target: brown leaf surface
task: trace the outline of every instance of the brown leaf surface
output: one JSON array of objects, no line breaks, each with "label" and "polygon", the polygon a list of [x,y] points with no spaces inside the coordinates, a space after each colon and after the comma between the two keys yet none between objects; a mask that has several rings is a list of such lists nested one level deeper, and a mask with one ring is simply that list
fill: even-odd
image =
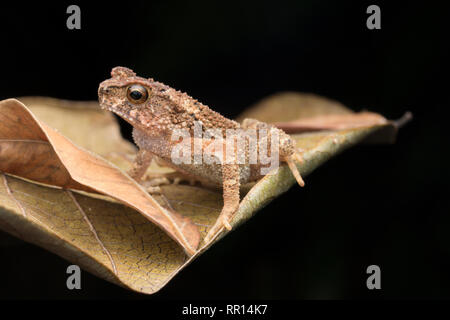
[{"label": "brown leaf surface", "polygon": [[395,142],[398,129],[412,119],[412,114],[408,111],[399,119],[395,121],[387,120],[381,115],[370,112],[355,112],[336,101],[313,94],[293,92],[281,92],[265,98],[241,114],[237,120],[241,121],[246,118],[252,118],[273,124],[290,134],[296,134],[305,132],[341,130],[356,128],[361,128],[375,126],[381,126],[375,135],[371,135],[363,142],[370,143],[391,143]]},{"label": "brown leaf surface", "polygon": [[98,192],[112,197],[134,208],[139,211],[150,220],[162,228],[190,254],[194,253],[200,240],[200,235],[196,226],[188,219],[175,213],[170,212],[159,205],[142,187],[116,167],[105,160],[77,146],[64,136],[42,122],[38,121],[22,103],[14,99],[10,99],[0,102],[0,151],[0,171],[26,178],[35,181],[68,189],[73,189],[91,192]]},{"label": "brown leaf surface", "polygon": [[[173,241],[164,227],[159,227],[144,217],[141,210],[120,198],[113,198],[92,193],[93,189],[100,191],[125,176],[118,168],[92,153],[88,153],[89,165],[93,163],[99,171],[87,176],[81,168],[86,164],[81,146],[109,160],[122,169],[128,169],[136,149],[121,138],[114,117],[97,109],[96,103],[76,103],[45,98],[21,98],[37,117],[63,134],[58,134],[48,126],[41,123],[36,127],[35,117],[24,111],[19,124],[7,120],[7,114],[0,118],[0,166],[12,171],[0,170],[29,179],[80,190],[88,192],[80,192],[43,185],[6,174],[0,173],[0,228],[18,237],[46,248],[98,275],[110,281],[143,293],[155,293],[175,275],[226,233],[222,233],[209,244],[201,243],[197,252],[188,259],[178,241]],[[311,95],[288,93],[269,97],[245,112],[240,118],[249,117],[271,122],[283,122],[332,114],[349,115],[353,112],[336,102]],[[370,136],[376,136],[392,122],[335,130],[310,132],[294,135],[298,147],[303,148],[305,162],[298,167],[305,176],[331,157],[348,147]],[[194,223],[203,238],[214,223],[222,207],[222,194],[218,191],[185,185],[162,186],[164,197],[154,197],[162,206],[169,207]],[[282,165],[273,174],[268,175],[252,186],[243,199],[231,225],[238,226],[273,199],[290,188],[295,182],[288,168]],[[4,138],[4,133],[20,125],[28,129],[20,131],[19,136]],[[28,161],[21,160],[10,148],[16,148],[27,157]],[[153,165],[149,172],[166,172],[171,171]],[[38,161],[43,154],[52,152],[58,157],[46,156],[45,161]],[[32,153],[26,145],[30,139],[35,141]],[[6,105],[17,107],[18,102],[7,100]],[[115,179],[105,180],[111,173]],[[72,169],[63,172],[66,164]],[[49,144],[58,146],[51,150]],[[76,145],[64,137],[69,137]],[[76,120],[70,121],[67,115]],[[2,101],[0,108],[6,106]],[[10,140],[15,140],[13,147]],[[99,185],[97,180],[104,180]]]},{"label": "brown leaf surface", "polygon": [[382,125],[387,124],[388,121],[382,116],[378,114],[369,112],[362,112],[358,113],[339,114],[304,118],[287,122],[274,122],[273,124],[282,129],[289,134],[305,132],[329,130],[343,130],[352,128],[365,127],[376,125]]},{"label": "brown leaf surface", "polygon": [[106,158],[117,156],[117,154],[126,155],[134,155],[136,151],[136,147],[131,143],[121,138],[119,126],[112,113],[99,110],[98,102],[94,101],[70,101],[41,97],[25,97],[17,99],[30,109],[37,119],[43,119],[46,124],[68,138],[76,145],[93,152]]},{"label": "brown leaf surface", "polygon": [[254,118],[268,123],[279,122],[289,122],[298,119],[335,114],[347,114],[352,113],[352,111],[340,103],[330,99],[311,94],[292,92],[282,92],[266,97],[240,114],[237,120],[241,121],[246,118]]}]

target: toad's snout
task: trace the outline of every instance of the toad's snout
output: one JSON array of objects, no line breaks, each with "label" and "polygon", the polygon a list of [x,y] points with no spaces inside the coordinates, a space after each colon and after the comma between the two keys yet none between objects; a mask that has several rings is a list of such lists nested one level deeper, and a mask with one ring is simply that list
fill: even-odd
[{"label": "toad's snout", "polygon": [[102,95],[106,95],[111,93],[111,91],[108,85],[107,80],[100,83],[98,91],[99,98]]}]

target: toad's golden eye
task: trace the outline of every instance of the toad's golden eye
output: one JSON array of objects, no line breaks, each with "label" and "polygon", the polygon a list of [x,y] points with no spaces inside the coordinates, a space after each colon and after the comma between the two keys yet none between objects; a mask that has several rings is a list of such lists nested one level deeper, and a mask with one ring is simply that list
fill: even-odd
[{"label": "toad's golden eye", "polygon": [[128,87],[127,92],[127,97],[130,102],[139,104],[143,103],[147,100],[148,96],[148,92],[146,88],[145,87],[141,85],[136,84]]}]

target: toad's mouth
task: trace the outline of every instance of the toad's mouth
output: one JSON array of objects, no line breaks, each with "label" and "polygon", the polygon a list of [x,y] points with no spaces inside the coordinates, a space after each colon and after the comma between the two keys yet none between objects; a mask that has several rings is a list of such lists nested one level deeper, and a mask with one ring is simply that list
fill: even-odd
[{"label": "toad's mouth", "polygon": [[[115,103],[111,102],[105,97],[99,97],[99,104],[102,110],[106,110],[111,112],[115,114],[126,121],[134,127],[138,127],[142,129],[146,129],[154,126],[152,125],[151,120],[147,119],[143,121],[144,117],[140,116],[138,110],[134,107],[130,106],[126,107],[121,103]],[[154,127],[156,128],[160,129],[160,127],[156,126]]]},{"label": "toad's mouth", "polygon": [[106,110],[111,112],[117,115],[133,125],[135,125],[139,122],[137,118],[132,116],[128,113],[123,112],[117,105],[111,103],[107,103],[103,98],[103,101],[99,103],[102,110]]}]

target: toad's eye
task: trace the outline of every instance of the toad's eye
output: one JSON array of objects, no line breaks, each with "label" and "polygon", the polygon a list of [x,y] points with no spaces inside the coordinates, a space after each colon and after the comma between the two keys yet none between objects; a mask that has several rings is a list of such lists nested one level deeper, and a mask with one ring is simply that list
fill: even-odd
[{"label": "toad's eye", "polygon": [[146,88],[144,86],[135,84],[136,85],[131,85],[127,90],[127,97],[130,102],[139,104],[143,103],[147,100],[148,96],[148,92]]}]

